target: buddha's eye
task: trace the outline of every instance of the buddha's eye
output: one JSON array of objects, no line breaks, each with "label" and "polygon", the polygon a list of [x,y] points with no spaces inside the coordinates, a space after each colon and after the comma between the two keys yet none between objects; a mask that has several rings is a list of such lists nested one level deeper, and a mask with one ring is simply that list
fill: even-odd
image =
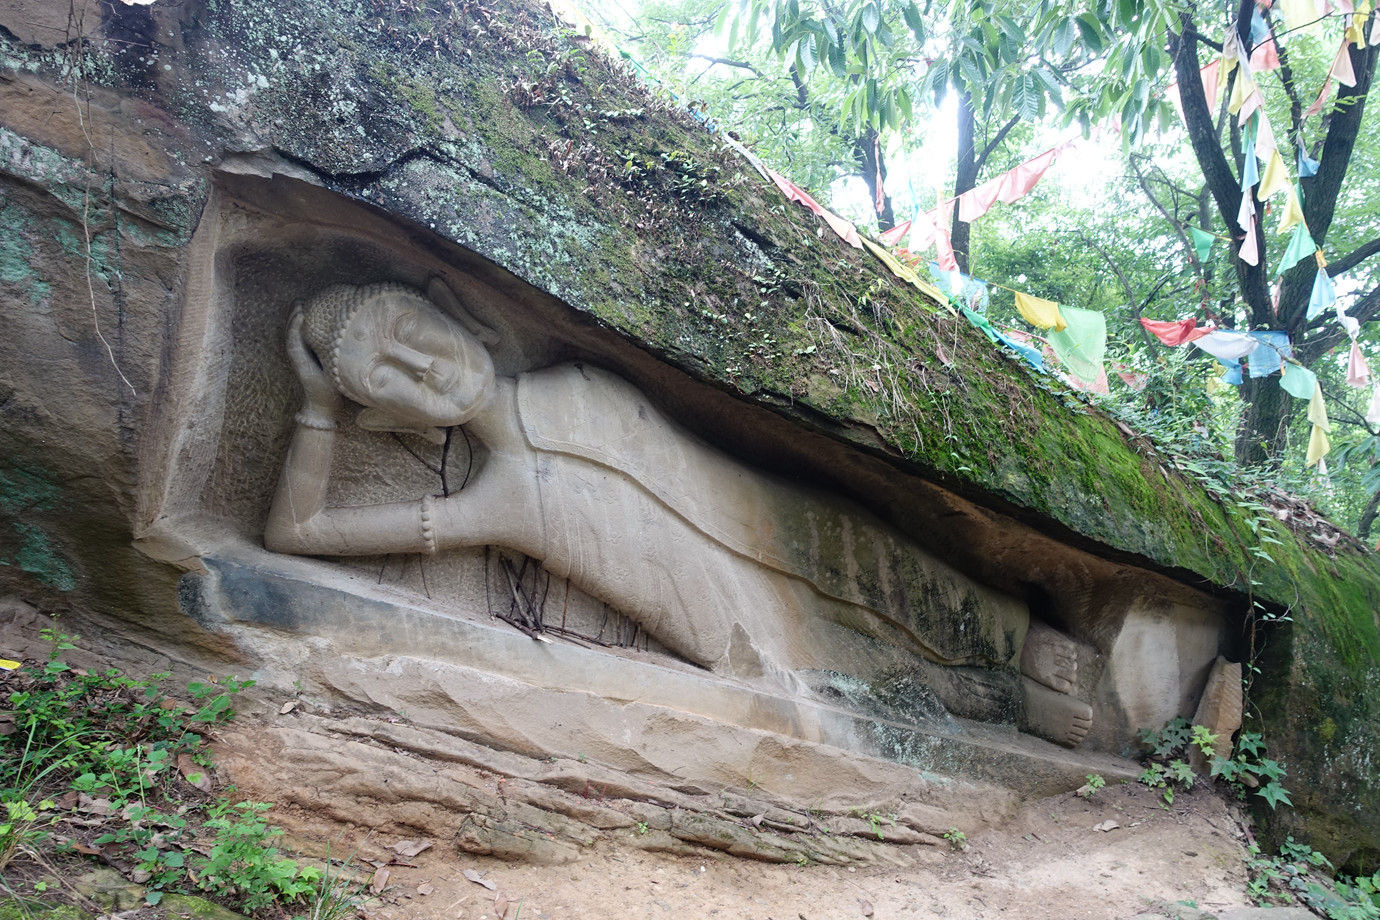
[{"label": "buddha's eye", "polygon": [[408,341],[415,332],[417,327],[417,314],[414,312],[407,312],[400,316],[394,324],[393,330],[393,337],[395,341]]},{"label": "buddha's eye", "polygon": [[386,388],[390,380],[393,375],[391,369],[384,363],[380,362],[373,367],[368,374],[366,379],[370,391],[377,391]]}]

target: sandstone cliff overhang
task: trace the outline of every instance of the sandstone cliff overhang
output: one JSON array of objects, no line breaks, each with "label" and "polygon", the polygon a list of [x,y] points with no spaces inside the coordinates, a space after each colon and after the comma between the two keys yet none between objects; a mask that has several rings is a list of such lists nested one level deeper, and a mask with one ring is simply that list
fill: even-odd
[{"label": "sandstone cliff overhang", "polygon": [[[195,271],[182,257],[210,201],[295,201],[296,214],[308,217],[318,188],[400,224],[419,248],[462,247],[486,281],[565,317],[569,357],[616,357],[624,372],[701,434],[745,457],[851,494],[995,584],[1062,603],[1064,546],[1099,569],[1102,585],[1149,570],[1235,605],[1244,635],[1263,651],[1269,679],[1254,686],[1268,732],[1295,755],[1295,802],[1337,816],[1337,851],[1374,852],[1380,805],[1372,780],[1380,649],[1380,569],[1363,547],[1323,526],[1291,527],[1270,509],[1212,494],[1134,433],[991,347],[980,333],[890,276],[870,255],[848,247],[779,193],[697,121],[536,6],[431,0],[417,4],[209,2],[88,5],[77,23],[32,15],[37,4],[7,4],[0,16],[0,167],[14,182],[0,280],[15,309],[40,308],[34,321],[61,343],[39,349],[45,373],[28,373],[6,354],[7,516],[52,537],[54,549],[21,534],[11,570],[59,590],[76,588],[81,571],[104,604],[130,603],[119,578],[92,573],[88,547],[119,542],[149,525],[132,483],[160,449],[137,435],[186,382],[170,378],[173,304]],[[74,229],[62,244],[83,278],[67,287],[27,260],[45,208]],[[106,459],[45,479],[54,449]],[[1258,639],[1258,612],[1291,616],[1294,623]],[[126,312],[126,298],[159,298],[165,311]],[[63,397],[64,387],[103,395],[97,408]],[[70,519],[73,505],[90,512],[78,526]],[[68,299],[55,307],[48,284]]]}]

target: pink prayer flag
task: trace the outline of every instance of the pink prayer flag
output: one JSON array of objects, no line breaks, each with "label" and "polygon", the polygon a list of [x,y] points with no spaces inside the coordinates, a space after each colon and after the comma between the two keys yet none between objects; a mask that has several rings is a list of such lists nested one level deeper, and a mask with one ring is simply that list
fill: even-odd
[{"label": "pink prayer flag", "polygon": [[910,229],[912,225],[912,221],[908,220],[880,234],[880,240],[888,246],[894,246],[903,238]]},{"label": "pink prayer flag", "polygon": [[938,208],[919,214],[919,221],[911,227],[909,248],[914,252],[922,252],[936,245],[936,239],[941,227],[948,227],[951,223],[953,211],[953,200],[945,204],[942,209]]},{"label": "pink prayer flag", "polygon": [[1213,62],[1201,68],[1200,72],[1209,109],[1215,109],[1217,100],[1219,83],[1219,72],[1217,63]]},{"label": "pink prayer flag", "polygon": [[996,202],[1005,177],[1001,176],[982,184],[966,192],[958,198],[959,219],[966,222],[970,222],[984,215]]},{"label": "pink prayer flag", "polygon": [[1303,114],[1304,119],[1311,117],[1320,113],[1332,89],[1332,81],[1330,77],[1326,79],[1315,100]]},{"label": "pink prayer flag", "polygon": [[1346,86],[1355,86],[1356,78],[1349,50],[1349,42],[1344,38],[1328,75],[1332,79]]},{"label": "pink prayer flag", "polygon": [[1007,204],[1013,203],[1026,195],[1038,183],[1055,159],[1057,149],[1052,149],[1017,166],[1002,176],[997,200]]},{"label": "pink prayer flag", "polygon": [[1337,11],[1343,13],[1350,14],[1355,12],[1353,0],[1334,0],[1334,6]]},{"label": "pink prayer flag", "polygon": [[1158,321],[1140,318],[1142,326],[1164,344],[1172,347],[1186,344],[1209,333],[1213,327],[1197,327],[1195,318],[1190,317],[1177,321]]},{"label": "pink prayer flag", "polygon": [[1241,260],[1251,265],[1257,265],[1259,261],[1259,246],[1256,222],[1252,219],[1240,246],[1238,253]]},{"label": "pink prayer flag", "polygon": [[1102,395],[1110,395],[1109,382],[1105,366],[1100,366],[1096,380],[1090,382],[1081,380],[1076,374],[1066,373],[1062,375],[1065,382],[1073,388]]},{"label": "pink prayer flag", "polygon": [[1346,384],[1355,387],[1364,387],[1370,385],[1371,375],[1358,343],[1352,340],[1347,369]]},{"label": "pink prayer flag", "polygon": [[855,227],[850,223],[822,207],[806,192],[774,170],[768,170],[773,181],[789,200],[800,203],[825,220],[832,230],[843,240],[856,248],[863,248]]},{"label": "pink prayer flag", "polygon": [[1254,49],[1250,57],[1250,66],[1252,71],[1256,73],[1262,73],[1281,67],[1274,35],[1272,35]]},{"label": "pink prayer flag", "polygon": [[1263,111],[1264,101],[1263,95],[1258,86],[1255,86],[1245,100],[1238,113],[1239,124],[1245,125],[1251,115],[1258,111]]},{"label": "pink prayer flag", "polygon": [[938,229],[936,235],[937,262],[941,270],[954,272],[959,270],[949,232],[944,229]]}]

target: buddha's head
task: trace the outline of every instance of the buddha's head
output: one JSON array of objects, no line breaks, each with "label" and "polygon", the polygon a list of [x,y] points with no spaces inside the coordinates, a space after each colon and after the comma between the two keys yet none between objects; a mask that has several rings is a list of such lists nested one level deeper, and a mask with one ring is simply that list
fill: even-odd
[{"label": "buddha's head", "polygon": [[[449,316],[425,293],[401,284],[386,283],[363,286],[337,285],[325,289],[304,305],[303,337],[342,394],[365,407],[357,421],[366,429],[418,433],[434,439],[441,437],[438,429],[467,422],[483,407],[494,391],[494,365],[482,341],[455,317]],[[455,310],[463,310],[453,295],[441,285]]]}]

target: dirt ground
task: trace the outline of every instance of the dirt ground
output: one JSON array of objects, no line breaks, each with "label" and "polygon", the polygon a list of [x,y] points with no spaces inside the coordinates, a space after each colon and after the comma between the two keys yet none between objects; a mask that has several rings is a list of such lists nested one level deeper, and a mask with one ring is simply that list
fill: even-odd
[{"label": "dirt ground", "polygon": [[[824,920],[867,917],[1013,918],[1075,920],[1135,917],[1155,900],[1187,902],[1205,910],[1245,906],[1244,833],[1235,808],[1207,790],[1178,795],[1170,807],[1152,789],[1131,785],[1104,788],[1087,800],[1068,794],[1029,803],[1007,827],[975,834],[960,851],[927,846],[897,847],[896,853],[908,866],[835,867],[767,864],[705,850],[695,858],[635,850],[635,829],[623,830],[629,845],[604,844],[571,866],[536,867],[462,853],[440,841],[403,865],[390,865],[383,893],[366,907],[373,920],[518,920],[522,918],[617,917],[625,918],[714,917],[741,920]],[[302,812],[276,813],[295,843],[312,850],[335,834],[334,853],[356,847],[361,856],[387,857],[383,848],[398,841],[373,838],[359,829],[346,830]]]}]

